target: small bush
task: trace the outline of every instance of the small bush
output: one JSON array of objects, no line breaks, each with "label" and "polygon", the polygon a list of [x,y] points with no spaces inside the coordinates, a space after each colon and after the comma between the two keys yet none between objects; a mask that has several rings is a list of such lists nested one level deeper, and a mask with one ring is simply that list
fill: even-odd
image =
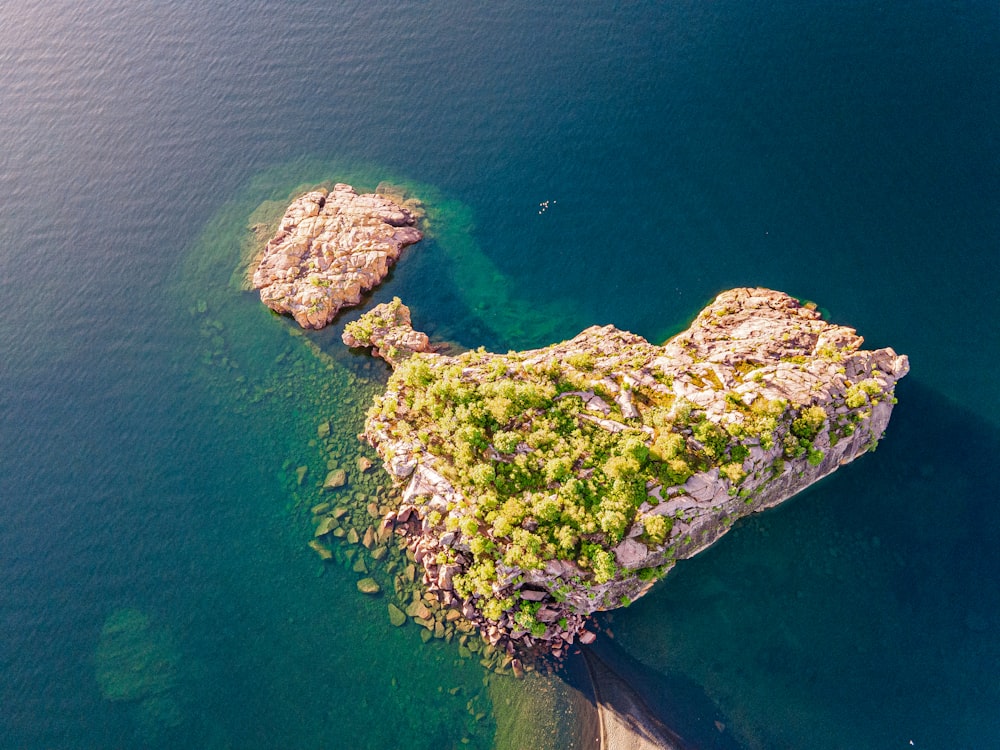
[{"label": "small bush", "polygon": [[614,578],[617,572],[617,565],[613,554],[610,552],[596,545],[588,545],[585,553],[590,562],[590,566],[594,574],[595,580],[599,584],[608,582]]},{"label": "small bush", "polygon": [[595,358],[590,353],[582,352],[575,352],[566,357],[567,364],[581,371],[592,371],[596,364]]},{"label": "small bush", "polygon": [[845,402],[848,407],[852,409],[857,409],[864,405],[869,397],[876,399],[883,393],[877,381],[871,378],[868,378],[848,388],[845,398]]},{"label": "small bush", "polygon": [[496,477],[496,473],[494,468],[490,463],[478,463],[469,469],[468,475],[471,482],[478,487],[485,487],[494,483]]},{"label": "small bush", "polygon": [[705,419],[693,427],[693,436],[704,446],[706,453],[715,458],[721,457],[725,452],[728,445],[728,437],[725,431],[712,421]]},{"label": "small bush", "polygon": [[657,436],[649,452],[651,457],[660,461],[664,461],[681,456],[686,451],[686,442],[682,436],[672,432]]},{"label": "small bush", "polygon": [[736,462],[729,462],[720,467],[721,474],[728,478],[733,485],[737,484],[745,477],[746,473],[743,469],[741,464]]},{"label": "small bush", "polygon": [[657,515],[648,517],[644,519],[643,524],[645,530],[645,534],[651,543],[658,545],[663,544],[672,528],[673,523],[672,519]]},{"label": "small bush", "polygon": [[792,422],[791,429],[792,433],[798,437],[808,440],[813,440],[825,424],[827,416],[825,410],[819,405],[806,408],[802,410],[797,418]]},{"label": "small bush", "polygon": [[512,431],[501,431],[493,435],[493,446],[498,452],[506,454],[515,452],[520,441],[520,434]]}]

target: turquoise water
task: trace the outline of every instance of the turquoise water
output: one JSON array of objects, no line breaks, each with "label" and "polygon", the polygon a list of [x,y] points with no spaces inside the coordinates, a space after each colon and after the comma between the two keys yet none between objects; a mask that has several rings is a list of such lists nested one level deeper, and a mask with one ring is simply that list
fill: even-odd
[{"label": "turquoise water", "polygon": [[[510,690],[453,647],[388,625],[383,601],[356,593],[356,574],[309,551],[311,486],[296,484],[294,468],[325,469],[316,425],[331,418],[346,452],[369,390],[385,373],[339,348],[336,329],[300,337],[229,283],[247,215],[261,202],[322,178],[406,182],[426,193],[438,214],[433,238],[415,247],[373,299],[403,296],[419,325],[441,339],[499,349],[540,345],[600,322],[662,340],[724,287],[757,283],[817,301],[833,320],[912,357],[893,422],[880,449],[778,510],[742,524],[716,547],[677,568],[648,598],[603,618],[615,635],[600,644],[647,692],[650,703],[699,747],[987,747],[996,745],[1000,630],[994,475],[1000,418],[995,367],[1000,349],[987,309],[999,290],[1000,16],[992,3],[514,3],[480,9],[449,1],[407,4],[340,3],[336,9],[279,3],[103,3],[86,9],[58,0],[0,7],[0,353],[0,745],[7,747],[492,747]],[[98,648],[107,618],[129,607],[149,615],[138,653],[167,687],[146,702],[106,700],[98,680]],[[564,727],[548,734],[555,746],[587,746]]]}]

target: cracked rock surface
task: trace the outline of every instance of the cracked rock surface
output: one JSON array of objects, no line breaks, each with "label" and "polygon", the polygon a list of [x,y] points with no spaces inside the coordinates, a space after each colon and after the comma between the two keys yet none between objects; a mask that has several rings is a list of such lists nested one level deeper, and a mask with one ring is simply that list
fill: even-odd
[{"label": "cracked rock surface", "polygon": [[275,236],[268,242],[252,279],[254,288],[259,289],[262,302],[278,313],[292,316],[302,328],[319,329],[331,322],[341,308],[359,304],[363,293],[373,288],[382,281],[405,247],[423,238],[416,225],[420,203],[408,201],[402,206],[381,194],[358,194],[350,185],[338,184],[331,190],[319,188],[296,198],[285,212]]}]

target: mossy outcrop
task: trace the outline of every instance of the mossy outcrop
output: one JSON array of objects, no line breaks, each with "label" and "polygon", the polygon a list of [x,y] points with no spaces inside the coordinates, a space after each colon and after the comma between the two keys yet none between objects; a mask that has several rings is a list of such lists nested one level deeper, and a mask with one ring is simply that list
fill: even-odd
[{"label": "mossy outcrop", "polygon": [[344,344],[350,347],[371,347],[374,355],[383,358],[393,367],[416,352],[427,352],[432,350],[427,335],[413,329],[409,310],[397,296],[391,302],[378,305],[359,319],[346,325],[342,337]]},{"label": "mossy outcrop", "polygon": [[[589,328],[570,340],[541,349],[499,355],[480,350],[453,356],[416,352],[388,358],[395,368],[386,390],[369,411],[364,436],[379,453],[389,474],[402,489],[398,507],[382,523],[402,535],[424,569],[424,580],[446,605],[458,606],[494,644],[542,645],[557,654],[578,635],[589,639],[583,627],[589,614],[627,604],[641,595],[679,559],[692,556],[724,534],[739,517],[774,506],[874,447],[886,428],[893,407],[895,383],[908,372],[908,360],[889,349],[864,351],[855,330],[823,321],[818,312],[779,291],[741,288],[722,293],[680,334],[661,347],[611,326]],[[354,332],[380,329],[363,316]],[[362,335],[354,343],[378,345]]]}]

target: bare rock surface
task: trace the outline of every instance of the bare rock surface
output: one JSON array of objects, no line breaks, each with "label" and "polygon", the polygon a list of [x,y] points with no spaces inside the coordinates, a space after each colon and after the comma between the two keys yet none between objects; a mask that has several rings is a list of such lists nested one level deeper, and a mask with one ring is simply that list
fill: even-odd
[{"label": "bare rock surface", "polygon": [[[622,606],[641,596],[679,560],[692,556],[726,533],[736,519],[774,506],[874,448],[889,424],[896,382],[909,371],[908,359],[888,348],[865,352],[855,330],[823,321],[819,313],[782,292],[741,287],[721,294],[684,331],[660,347],[612,326],[588,328],[573,339],[537,350],[493,354],[481,349],[452,357],[421,351],[425,336],[403,356],[385,357],[395,368],[386,390],[369,412],[364,435],[401,491],[397,507],[383,519],[382,527],[402,535],[424,572],[424,583],[446,605],[459,607],[491,643],[508,648],[537,646],[558,656],[575,638],[592,639],[585,629],[590,613]],[[353,339],[380,351],[414,338],[404,306],[377,315],[385,324]]]},{"label": "bare rock surface", "polygon": [[358,194],[350,185],[338,184],[331,190],[318,188],[295,199],[285,212],[275,236],[268,242],[252,280],[253,286],[260,290],[262,302],[276,312],[292,316],[303,328],[319,329],[331,322],[341,308],[359,304],[362,294],[381,282],[404,248],[422,239],[412,203],[404,208],[382,194]]}]

